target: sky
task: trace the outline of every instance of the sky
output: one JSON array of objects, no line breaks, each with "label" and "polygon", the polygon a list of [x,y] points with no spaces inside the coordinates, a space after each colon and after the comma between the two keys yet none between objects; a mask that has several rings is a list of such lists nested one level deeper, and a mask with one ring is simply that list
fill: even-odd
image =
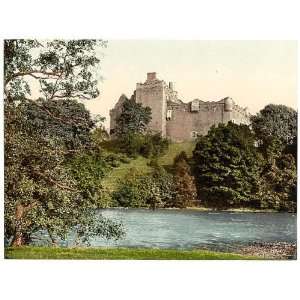
[{"label": "sky", "polygon": [[167,81],[173,81],[178,92],[179,98],[185,102],[198,98],[205,101],[217,101],[229,95],[240,106],[247,107],[250,113],[255,114],[266,105],[270,103],[286,105],[297,109],[297,41],[202,41],[130,40],[113,40],[108,42],[107,48],[98,53],[101,58],[101,68],[98,73],[104,78],[99,83],[100,95],[97,99],[86,102],[86,107],[94,114],[99,114],[106,117],[105,127],[109,127],[109,111],[115,104],[123,93],[130,97],[135,89],[136,83],[146,81],[146,72],[156,72],[158,78]]}]

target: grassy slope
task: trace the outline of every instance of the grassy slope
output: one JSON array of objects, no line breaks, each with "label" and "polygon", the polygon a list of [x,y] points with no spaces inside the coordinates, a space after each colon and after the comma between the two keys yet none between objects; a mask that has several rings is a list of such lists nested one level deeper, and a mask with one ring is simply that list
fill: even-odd
[{"label": "grassy slope", "polygon": [[103,259],[120,260],[124,259],[139,260],[236,260],[259,259],[258,257],[246,256],[235,254],[218,252],[214,252],[203,250],[189,250],[191,251],[175,250],[149,249],[117,248],[61,248],[39,247],[23,247],[19,248],[7,248],[5,251],[5,258],[14,259]]},{"label": "grassy slope", "polygon": [[[124,178],[128,173],[131,168],[134,168],[141,172],[141,173],[146,174],[151,171],[151,167],[148,166],[149,159],[143,157],[139,157],[130,161],[130,163],[123,163],[118,167],[112,170],[110,174],[103,180],[104,187],[111,191],[115,190],[118,184],[118,180]],[[168,166],[172,165],[174,158],[178,154],[182,151],[186,151],[187,155],[191,157],[195,144],[190,142],[184,143],[176,143],[170,144],[169,148],[167,153],[158,160],[162,166]]]}]

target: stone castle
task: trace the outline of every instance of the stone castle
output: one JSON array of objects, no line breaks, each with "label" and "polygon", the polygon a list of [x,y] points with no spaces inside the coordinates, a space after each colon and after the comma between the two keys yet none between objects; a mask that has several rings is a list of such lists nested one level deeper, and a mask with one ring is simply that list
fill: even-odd
[{"label": "stone castle", "polygon": [[[249,119],[250,115],[246,108],[242,108],[235,104],[231,98],[227,97],[216,102],[207,102],[199,99],[195,99],[190,102],[186,103],[179,99],[173,83],[169,81],[169,84],[162,80],[157,79],[156,73],[147,73],[147,80],[143,83],[136,83],[136,89],[132,96],[135,101],[151,108],[152,114],[152,120],[148,126],[150,131],[157,132],[161,132],[162,136],[166,137],[175,142],[179,142],[193,140],[199,135],[205,135],[211,126],[230,121],[238,124],[242,123],[249,124]],[[128,98],[123,94],[119,99],[114,108],[110,110],[110,131],[112,135],[116,126],[116,120],[122,111],[122,104]]]}]

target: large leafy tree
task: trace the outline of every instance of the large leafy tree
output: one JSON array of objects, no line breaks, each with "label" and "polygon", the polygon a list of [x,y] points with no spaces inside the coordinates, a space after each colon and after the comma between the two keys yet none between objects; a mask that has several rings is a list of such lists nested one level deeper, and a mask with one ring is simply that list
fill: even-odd
[{"label": "large leafy tree", "polygon": [[[5,57],[4,64],[5,144],[5,237],[12,245],[17,246],[28,243],[34,233],[40,230],[46,230],[54,244],[58,238],[64,239],[71,229],[76,231],[79,238],[85,242],[90,235],[101,235],[107,237],[119,237],[122,232],[120,226],[100,217],[96,221],[95,210],[95,194],[90,186],[85,186],[80,172],[74,173],[69,162],[75,159],[84,151],[89,151],[92,147],[90,130],[96,125],[82,104],[77,103],[76,99],[88,99],[96,97],[99,93],[95,73],[95,69],[100,62],[95,53],[96,48],[105,44],[101,41],[89,40],[66,41],[58,40],[41,42],[33,40],[6,40],[4,44]],[[97,174],[101,177],[99,169]]]},{"label": "large leafy tree", "polygon": [[265,158],[263,163],[261,175],[259,181],[260,187],[258,197],[260,200],[260,207],[267,208],[272,208],[280,210],[296,211],[296,205],[297,169],[296,163],[297,159],[297,112],[293,109],[283,105],[279,105],[269,104],[256,115],[251,118],[251,125],[255,133],[255,137],[259,147],[258,148]]},{"label": "large leafy tree", "polygon": [[222,208],[238,206],[250,206],[254,195],[258,190],[259,166],[259,157],[254,145],[254,137],[248,126],[244,125],[238,125],[230,122],[226,125],[220,123],[218,127],[212,127],[206,136],[200,137],[193,152],[194,168],[194,173],[196,180],[198,195],[201,201],[208,206],[213,207]]},{"label": "large leafy tree", "polygon": [[117,126],[116,131],[117,135],[121,136],[127,134],[133,134],[144,133],[146,130],[148,125],[151,120],[151,108],[147,107],[143,107],[141,103],[136,103],[134,99],[132,98],[124,101],[121,114],[117,119]]},{"label": "large leafy tree", "polygon": [[293,109],[284,105],[269,104],[262,109],[259,113],[251,117],[251,125],[255,133],[258,144],[261,151],[267,159],[271,160],[275,157],[280,156],[281,151],[288,145],[295,144],[296,139],[297,135],[297,112]]}]

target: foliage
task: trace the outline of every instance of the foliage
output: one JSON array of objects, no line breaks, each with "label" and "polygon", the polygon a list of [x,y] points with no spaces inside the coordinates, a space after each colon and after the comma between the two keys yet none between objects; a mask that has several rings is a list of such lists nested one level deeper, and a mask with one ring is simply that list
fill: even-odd
[{"label": "foliage", "polygon": [[101,149],[103,144],[103,142],[107,141],[109,139],[109,135],[105,128],[104,129],[103,123],[105,119],[106,118],[99,118],[101,119],[97,119],[98,127],[95,128],[92,132],[92,139],[95,147],[99,149]]},{"label": "foliage", "polygon": [[291,154],[284,154],[277,159],[275,164],[266,164],[263,169],[259,183],[258,200],[259,198],[259,208],[270,208],[275,209],[281,211],[288,211],[295,212],[297,205],[297,175],[296,164],[294,158]]},{"label": "foliage", "polygon": [[102,183],[103,178],[108,172],[111,168],[110,162],[107,162],[105,156],[99,151],[91,150],[87,152],[82,152],[78,154],[71,159],[68,160],[67,164],[66,164],[72,177],[77,183],[78,188],[80,191],[81,197],[87,201],[90,201],[94,205],[99,208],[103,208],[109,206],[109,204],[106,197],[104,197],[104,193]]},{"label": "foliage", "polygon": [[251,118],[252,123],[252,127],[255,133],[256,140],[258,141],[258,150],[263,154],[264,158],[259,184],[260,188],[257,196],[258,200],[258,207],[265,208],[273,208],[277,210],[296,211],[296,203],[297,169],[296,165],[297,157],[297,112],[291,108],[281,105],[274,105],[272,104],[267,106],[256,115]]},{"label": "foliage", "polygon": [[152,134],[148,133],[144,136],[144,141],[142,145],[140,150],[140,154],[148,158],[153,157],[151,158],[156,158],[165,154],[168,149],[169,145],[169,143],[168,139],[162,137],[160,133],[156,133]]},{"label": "foliage", "polygon": [[187,162],[187,157],[185,152],[181,152],[174,160],[174,178],[175,194],[173,206],[181,208],[184,208],[193,206],[196,198],[197,193],[196,189],[195,180],[191,173],[190,167]]},{"label": "foliage", "polygon": [[151,133],[144,134],[136,133],[127,133],[118,138],[117,142],[117,146],[121,152],[125,153],[131,157],[137,157],[139,154],[147,158],[156,158],[165,154],[168,149],[169,145],[169,141],[167,139],[162,137],[160,133],[151,134]]},{"label": "foliage", "polygon": [[144,199],[145,193],[145,189],[146,188],[142,187],[143,182],[141,180],[141,176],[135,169],[131,169],[128,173],[124,180],[119,183],[119,189],[112,194],[112,198],[114,199],[118,206],[127,207],[142,207],[146,206],[145,197]]},{"label": "foliage", "polygon": [[35,81],[39,85],[42,97],[47,100],[58,99],[88,99],[97,97],[99,94],[95,69],[98,65],[100,61],[96,54],[97,48],[106,46],[106,43],[100,40],[53,40],[49,41],[23,40],[6,40],[4,44],[4,56],[5,60],[4,67],[4,77],[5,95],[6,99],[14,101],[18,100],[22,101],[31,96],[31,83],[29,78]]},{"label": "foliage", "polygon": [[186,161],[187,163],[188,159],[187,155],[185,151],[181,151],[179,154],[174,157],[174,166],[178,165],[176,164],[182,161]]},{"label": "foliage", "polygon": [[123,135],[118,138],[116,145],[117,149],[119,149],[120,152],[124,153],[130,157],[136,158],[141,152],[141,150],[144,144],[145,139],[143,135],[139,133],[135,133],[127,132],[129,133]]},{"label": "foliage", "polygon": [[[93,70],[99,62],[94,53],[98,42],[90,40],[66,41],[57,40],[41,43],[37,41],[21,40],[6,40],[4,45],[5,55],[4,101],[5,117],[5,234],[6,240],[17,246],[28,243],[33,233],[39,230],[47,230],[53,243],[59,238],[64,239],[70,229],[76,230],[79,238],[86,242],[89,236],[98,235],[116,238],[122,234],[122,229],[116,224],[99,216],[97,221],[95,217],[95,199],[97,195],[95,188],[88,184],[84,177],[92,166],[92,159],[80,154],[91,149],[93,145],[90,133],[95,124],[82,104],[77,103],[74,99],[92,98],[98,95],[97,83],[94,79]],[[31,94],[31,87],[40,84],[41,93],[38,99],[29,98]],[[94,180],[98,180],[104,173],[101,163],[96,169]],[[71,160],[80,168],[75,172],[67,166]]]},{"label": "foliage", "polygon": [[147,126],[151,120],[151,107],[143,107],[141,103],[136,103],[134,99],[128,99],[124,101],[122,108],[122,112],[115,122],[117,122],[116,133],[119,136],[130,134],[136,133],[134,134],[143,133],[146,131]]},{"label": "foliage", "polygon": [[226,125],[220,123],[218,127],[212,127],[206,136],[200,137],[193,153],[194,166],[194,170],[199,198],[206,206],[222,208],[238,206],[247,206],[251,205],[251,200],[258,189],[259,167],[260,158],[254,145],[254,137],[248,126],[244,125],[238,125],[230,122]]},{"label": "foliage", "polygon": [[297,135],[297,112],[291,108],[284,105],[277,105],[271,104],[266,106],[256,115],[251,117],[251,125],[255,133],[258,142],[259,148],[264,155],[265,159],[270,159],[274,158],[274,156],[278,157],[285,146],[293,143],[293,141]]},{"label": "foliage", "polygon": [[163,168],[159,167],[153,170],[150,174],[145,175],[138,172],[134,169],[131,169],[125,177],[124,180],[120,181],[118,190],[115,191],[112,196],[115,201],[116,201],[117,205],[125,207],[150,207],[153,209],[160,207],[166,206],[168,202],[170,202],[173,196],[173,185],[172,176],[166,172]]}]

